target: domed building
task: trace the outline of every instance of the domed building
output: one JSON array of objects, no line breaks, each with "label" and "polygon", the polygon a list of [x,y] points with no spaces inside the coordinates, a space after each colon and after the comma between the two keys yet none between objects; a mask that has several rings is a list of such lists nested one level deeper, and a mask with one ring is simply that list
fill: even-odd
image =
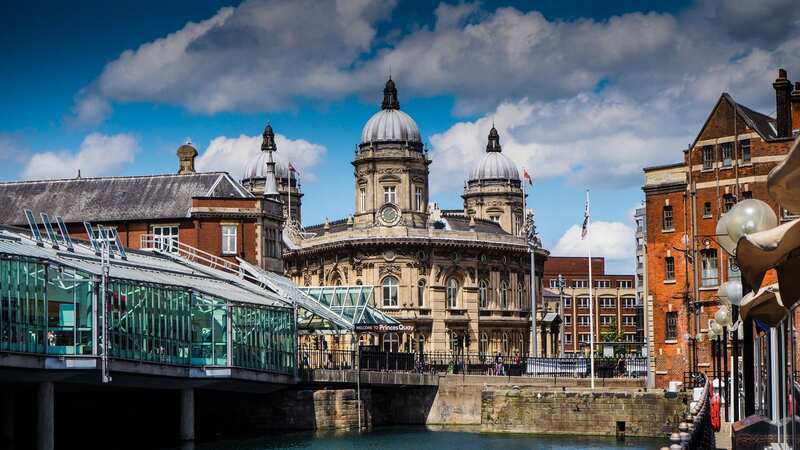
[{"label": "domed building", "polygon": [[[266,180],[275,180],[276,189],[280,199],[284,205],[284,217],[291,218],[292,222],[301,223],[301,200],[303,195],[300,189],[300,182],[295,171],[290,171],[288,166],[274,161],[274,153],[278,151],[272,126],[268,124],[263,133],[261,151],[253,160],[246,164],[241,182],[250,192],[256,195],[264,195]],[[267,176],[266,172],[269,166],[268,161],[273,161],[274,176]],[[291,215],[288,214],[291,207]]]},{"label": "domed building", "polygon": [[[466,180],[463,209],[446,210],[429,201],[429,167],[431,162],[416,121],[401,110],[395,83],[390,79],[385,86],[381,108],[365,123],[353,161],[354,213],[348,217],[305,228],[302,233],[284,233],[284,237],[293,236],[284,253],[284,270],[295,282],[305,286],[370,285],[375,287],[373,301],[383,312],[401,321],[409,331],[368,335],[365,343],[379,345],[386,350],[396,351],[525,354],[529,351],[531,327],[530,254],[526,236],[524,199],[518,167],[501,152],[499,133],[491,128],[485,155]],[[262,163],[255,162],[242,184],[257,186]],[[536,249],[537,280],[541,279],[546,250]],[[349,347],[349,343],[326,337],[321,339],[328,348]],[[541,285],[537,282],[537,298],[541,298]],[[532,214],[527,219],[532,227]]]}]

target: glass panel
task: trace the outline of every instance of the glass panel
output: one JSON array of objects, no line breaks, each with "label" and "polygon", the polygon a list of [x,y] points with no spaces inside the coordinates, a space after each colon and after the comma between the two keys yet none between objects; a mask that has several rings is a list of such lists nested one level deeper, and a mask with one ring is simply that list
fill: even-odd
[{"label": "glass panel", "polygon": [[48,347],[47,354],[92,355],[92,284],[88,276],[78,272],[50,267],[47,271],[48,276],[47,291],[47,323],[48,327],[47,338]]},{"label": "glass panel", "polygon": [[192,343],[191,361],[193,365],[203,366],[208,365],[227,365],[227,310],[225,302],[214,297],[198,293],[192,293],[192,325],[191,329]]}]

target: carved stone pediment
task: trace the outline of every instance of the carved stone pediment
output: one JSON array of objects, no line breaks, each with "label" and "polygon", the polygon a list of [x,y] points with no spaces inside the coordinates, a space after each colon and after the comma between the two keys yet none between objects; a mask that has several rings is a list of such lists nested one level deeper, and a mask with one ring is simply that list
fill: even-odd
[{"label": "carved stone pediment", "polygon": [[401,274],[401,268],[399,264],[384,264],[379,269],[379,277],[383,277],[389,275],[391,275],[399,277]]}]

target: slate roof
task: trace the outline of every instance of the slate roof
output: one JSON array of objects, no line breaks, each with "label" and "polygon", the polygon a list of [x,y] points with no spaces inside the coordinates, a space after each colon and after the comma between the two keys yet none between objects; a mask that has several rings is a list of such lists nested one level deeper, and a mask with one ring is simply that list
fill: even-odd
[{"label": "slate roof", "polygon": [[175,174],[140,176],[82,178],[9,182],[0,182],[0,224],[25,225],[24,209],[31,209],[37,218],[40,212],[48,213],[51,218],[62,216],[66,222],[98,221],[103,222],[134,220],[175,219],[188,217],[193,197],[236,198],[250,198],[254,197],[244,187],[225,172],[206,172],[180,175]]},{"label": "slate roof", "polygon": [[736,104],[745,118],[749,120],[751,126],[761,135],[768,139],[772,139],[777,137],[776,122],[774,118],[753,110],[741,104],[737,103]]}]

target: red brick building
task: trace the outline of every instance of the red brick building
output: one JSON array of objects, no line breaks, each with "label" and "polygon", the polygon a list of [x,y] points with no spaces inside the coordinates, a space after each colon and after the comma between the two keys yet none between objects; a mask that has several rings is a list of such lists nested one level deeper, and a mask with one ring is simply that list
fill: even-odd
[{"label": "red brick building", "polygon": [[[140,248],[143,236],[161,236],[231,261],[239,257],[259,266],[282,273],[281,252],[281,232],[283,220],[282,203],[276,196],[254,195],[226,172],[194,172],[194,162],[197,152],[191,145],[185,144],[178,149],[179,169],[177,174],[117,177],[104,177],[8,182],[0,182],[0,224],[28,228],[24,210],[30,209],[41,226],[40,213],[47,213],[54,226],[56,217],[62,217],[73,239],[88,239],[84,221],[116,230],[122,245],[133,249]],[[174,252],[178,248],[167,248]]]},{"label": "red brick building", "polygon": [[[551,256],[544,262],[543,287],[543,301],[546,312],[560,313],[564,328],[564,353],[582,352],[581,345],[588,345],[590,336],[589,315],[588,260],[584,257],[569,257]],[[642,307],[636,302],[634,275],[614,275],[605,273],[605,259],[601,257],[592,257],[592,266],[594,329],[594,342],[600,342],[601,332],[615,330],[621,333],[622,339],[631,342],[641,342]],[[556,333],[550,333],[549,348],[545,348],[548,355],[557,355]],[[561,297],[558,281],[559,274],[564,281],[564,291]],[[563,298],[563,312],[559,308],[559,303]]]},{"label": "red brick building", "polygon": [[647,331],[654,348],[653,354],[656,387],[665,387],[670,380],[683,380],[683,372],[691,370],[695,360],[700,371],[710,370],[710,344],[706,341],[696,342],[697,335],[707,332],[708,321],[717,310],[717,291],[720,284],[740,276],[733,260],[716,242],[715,232],[718,219],[738,201],[747,198],[756,198],[771,204],[781,221],[792,217],[791,213],[783,209],[767,195],[766,181],[769,171],[785,158],[800,122],[800,82],[793,90],[785,71],[781,70],[775,84],[777,115],[775,119],[739,104],[726,92],[721,95],[689,149],[683,151],[683,162],[664,166],[645,168],[646,275],[645,288],[647,303],[652,303],[652,327]]}]

